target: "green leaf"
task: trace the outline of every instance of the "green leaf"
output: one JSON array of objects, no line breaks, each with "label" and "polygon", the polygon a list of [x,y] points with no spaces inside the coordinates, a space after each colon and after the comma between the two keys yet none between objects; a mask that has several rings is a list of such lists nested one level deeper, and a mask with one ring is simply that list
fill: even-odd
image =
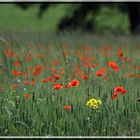
[{"label": "green leaf", "polygon": [[17,127],[16,129],[12,122],[9,121],[8,125],[8,129],[11,136],[12,135],[18,136],[19,134],[18,129],[17,131]]}]

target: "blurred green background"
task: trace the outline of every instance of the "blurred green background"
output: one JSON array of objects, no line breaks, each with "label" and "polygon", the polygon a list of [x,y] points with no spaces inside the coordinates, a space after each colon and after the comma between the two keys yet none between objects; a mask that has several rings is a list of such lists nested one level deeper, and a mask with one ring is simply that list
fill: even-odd
[{"label": "blurred green background", "polygon": [[55,6],[57,7],[51,8],[50,7],[47,11],[46,10],[42,19],[38,19],[37,14],[39,10],[38,7],[40,6],[37,4],[35,4],[26,10],[22,10],[21,8],[17,6],[13,3],[14,4],[0,4],[0,30],[3,31],[30,31],[28,30],[35,31],[45,32],[48,31],[56,31],[57,25],[57,24],[61,18],[65,14],[68,4],[63,4]]},{"label": "blurred green background", "polygon": [[[71,14],[71,11],[75,9],[74,8],[73,3],[55,3],[53,4],[44,11],[43,16],[42,18],[38,18],[39,7],[39,3],[34,4],[25,10],[24,10],[18,6],[14,3],[10,3],[6,4],[7,3],[1,3],[0,6],[0,31],[3,32],[22,32],[26,31],[43,32],[57,32],[59,23],[62,19],[64,17]],[[96,33],[106,33],[125,34],[130,34],[130,29],[129,31],[130,25],[128,17],[128,13],[122,12],[117,8],[111,7],[109,7],[105,5],[100,8],[97,13],[92,15],[90,12],[86,18],[86,20],[94,18],[94,24],[96,25],[94,31]],[[80,28],[77,28],[77,29],[73,31],[80,31]]]}]

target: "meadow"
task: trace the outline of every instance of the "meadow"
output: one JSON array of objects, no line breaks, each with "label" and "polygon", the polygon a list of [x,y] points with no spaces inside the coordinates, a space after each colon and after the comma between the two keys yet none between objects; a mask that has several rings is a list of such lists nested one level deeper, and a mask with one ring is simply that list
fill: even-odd
[{"label": "meadow", "polygon": [[3,136],[138,136],[140,128],[140,93],[139,89],[140,71],[140,42],[138,37],[100,37],[89,34],[60,34],[56,35],[38,34],[19,34],[12,35],[9,34],[1,36],[0,41],[0,115],[0,135]]}]

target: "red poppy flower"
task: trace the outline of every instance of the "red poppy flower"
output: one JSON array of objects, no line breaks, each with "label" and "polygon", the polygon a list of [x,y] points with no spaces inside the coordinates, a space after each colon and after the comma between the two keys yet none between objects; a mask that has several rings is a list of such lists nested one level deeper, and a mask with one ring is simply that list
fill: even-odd
[{"label": "red poppy flower", "polygon": [[114,87],[114,91],[117,92],[121,92],[123,88],[124,87],[118,86],[115,88]]},{"label": "red poppy flower", "polygon": [[55,67],[52,71],[52,73],[57,73],[57,69]]},{"label": "red poppy flower", "polygon": [[36,80],[33,79],[31,83],[33,84],[31,85],[35,85],[36,84]]},{"label": "red poppy flower", "polygon": [[47,81],[46,77],[45,79],[44,77],[42,80],[42,83],[46,83]]},{"label": "red poppy flower", "polygon": [[23,94],[23,97],[26,99],[30,99],[31,97],[31,95],[27,93]]},{"label": "red poppy flower", "polygon": [[106,70],[105,68],[100,68],[95,74],[98,76],[102,76]]},{"label": "red poppy flower", "polygon": [[122,92],[120,93],[124,94],[128,91],[123,87],[121,86],[117,86],[114,90],[114,92]]},{"label": "red poppy flower", "polygon": [[131,77],[135,76],[134,75],[132,72],[128,72],[130,73],[126,74],[126,76]]},{"label": "red poppy flower", "polygon": [[18,84],[13,84],[12,83],[11,88],[15,88],[13,89],[18,88]]},{"label": "red poppy flower", "polygon": [[108,64],[108,66],[112,67],[115,71],[118,71],[119,69],[118,65],[114,62],[113,61],[109,61]]},{"label": "red poppy flower", "polygon": [[40,65],[39,65],[34,69],[39,72],[42,70],[43,66],[41,63]]},{"label": "red poppy flower", "polygon": [[124,94],[128,91],[126,89],[122,89],[121,93]]},{"label": "red poppy flower", "polygon": [[29,62],[31,61],[31,56],[29,51],[27,51],[26,56],[26,61]]},{"label": "red poppy flower", "polygon": [[74,79],[71,83],[72,86],[78,86],[79,85],[79,81],[75,79],[75,81]]},{"label": "red poppy flower", "polygon": [[28,74],[27,73],[26,71],[22,71],[24,72],[22,73],[25,78],[26,78]]},{"label": "red poppy flower", "polygon": [[102,76],[103,72],[99,71],[97,71],[96,74],[98,76]]},{"label": "red poppy flower", "polygon": [[84,80],[88,79],[88,76],[86,75],[82,75],[82,79]]},{"label": "red poppy flower", "polygon": [[5,49],[4,52],[7,57],[11,57],[11,59],[14,55],[15,54],[11,51],[7,49]]},{"label": "red poppy flower", "polygon": [[72,107],[70,106],[64,106],[64,108],[63,106],[64,110],[70,111]]},{"label": "red poppy flower", "polygon": [[58,75],[56,75],[54,76],[55,80],[59,80],[60,78],[60,76]]},{"label": "red poppy flower", "polygon": [[26,81],[26,80],[22,82],[24,85],[29,85],[29,81]]},{"label": "red poppy flower", "polygon": [[122,51],[119,51],[118,54],[119,57],[122,57],[124,55]]},{"label": "red poppy flower", "polygon": [[53,88],[57,90],[62,88],[62,85],[60,84],[55,84],[54,83]]},{"label": "red poppy flower", "polygon": [[20,62],[18,60],[14,62],[14,66],[19,66],[20,64]]},{"label": "red poppy flower", "polygon": [[65,72],[62,71],[62,72],[59,73],[63,76],[64,74],[65,76]]},{"label": "red poppy flower", "polygon": [[111,99],[112,97],[112,101],[113,100],[117,99],[119,95],[118,92],[114,92],[112,95]]},{"label": "red poppy flower", "polygon": [[36,76],[40,73],[38,71],[34,71],[33,74],[35,76]]},{"label": "red poppy flower", "polygon": [[119,94],[119,93],[124,94],[128,91],[123,87],[121,86],[116,86],[118,87],[114,88],[114,92],[112,96],[112,100],[117,99]]},{"label": "red poppy flower", "polygon": [[113,93],[116,97],[118,94],[118,92],[116,91]]},{"label": "red poppy flower", "polygon": [[13,70],[12,73],[15,77],[19,76],[19,72],[17,70]]},{"label": "red poppy flower", "polygon": [[48,77],[47,80],[51,82],[55,81],[54,80],[53,77]]},{"label": "red poppy flower", "polygon": [[37,76],[41,71],[43,67],[43,65],[41,64],[36,67],[34,72],[33,73],[34,76]]}]

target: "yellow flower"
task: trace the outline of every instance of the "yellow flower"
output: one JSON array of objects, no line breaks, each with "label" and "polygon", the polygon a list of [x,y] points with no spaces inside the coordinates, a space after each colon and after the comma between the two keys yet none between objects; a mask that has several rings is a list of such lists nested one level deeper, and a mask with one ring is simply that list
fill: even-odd
[{"label": "yellow flower", "polygon": [[94,106],[92,105],[94,104],[90,101],[88,101],[86,105],[90,107]]},{"label": "yellow flower", "polygon": [[91,106],[94,108],[92,109],[98,109],[99,107],[99,106],[95,104],[96,105]]},{"label": "yellow flower", "polygon": [[97,100],[93,98],[88,101],[92,102],[93,104],[97,104]]},{"label": "yellow flower", "polygon": [[98,109],[99,107],[102,103],[102,101],[101,100],[97,100],[94,98],[90,99],[86,104],[88,106],[93,108],[94,109]]},{"label": "yellow flower", "polygon": [[101,100],[97,100],[98,105],[101,105],[102,103],[102,101]]}]

